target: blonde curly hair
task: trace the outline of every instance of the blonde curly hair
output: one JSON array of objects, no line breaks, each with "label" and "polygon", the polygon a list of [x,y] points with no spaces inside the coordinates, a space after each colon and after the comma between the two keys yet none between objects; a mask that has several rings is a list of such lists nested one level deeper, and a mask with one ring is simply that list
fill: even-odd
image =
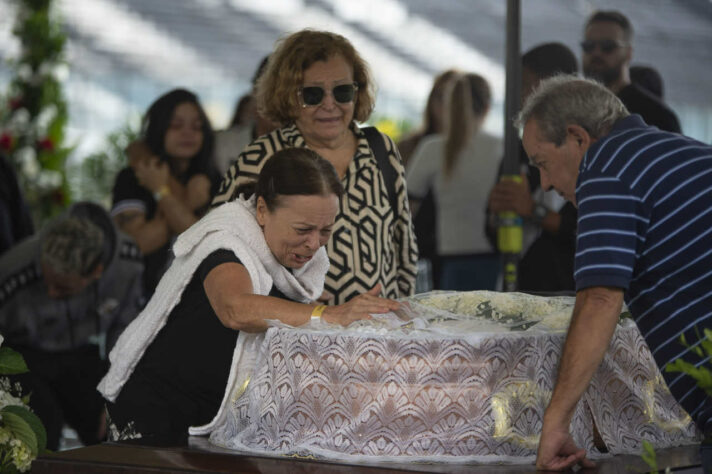
[{"label": "blonde curly hair", "polygon": [[259,112],[265,117],[283,125],[291,124],[299,115],[300,105],[298,93],[303,84],[304,71],[317,61],[326,61],[335,55],[341,55],[353,69],[354,82],[359,85],[355,101],[354,119],[361,123],[368,119],[375,105],[375,88],[368,65],[345,37],[331,32],[308,29],[304,29],[281,39],[277,44],[274,52],[270,55],[266,70],[257,81],[255,93]]}]

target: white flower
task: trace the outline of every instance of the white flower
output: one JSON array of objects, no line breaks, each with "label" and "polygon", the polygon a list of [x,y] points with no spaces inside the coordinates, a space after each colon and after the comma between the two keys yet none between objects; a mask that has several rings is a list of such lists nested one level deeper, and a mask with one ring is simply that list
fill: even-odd
[{"label": "white flower", "polygon": [[7,406],[13,405],[18,406],[25,406],[24,402],[19,398],[12,395],[11,387],[11,383],[7,377],[0,377],[0,410]]},{"label": "white flower", "polygon": [[17,74],[19,79],[25,81],[29,80],[32,76],[33,75],[31,66],[27,64],[22,64],[18,69]]},{"label": "white flower", "polygon": [[60,63],[55,66],[53,72],[54,76],[59,82],[63,82],[67,80],[69,76],[70,70],[66,63]]},{"label": "white flower", "polygon": [[62,176],[61,172],[54,170],[42,170],[39,174],[37,181],[37,185],[41,188],[48,189],[53,189],[59,187],[62,183]]},{"label": "white flower", "polygon": [[25,126],[29,123],[31,117],[30,113],[27,109],[23,107],[16,110],[11,119],[11,128],[18,130]]},{"label": "white flower", "polygon": [[42,130],[46,130],[52,120],[54,119],[57,114],[57,107],[53,104],[48,105],[50,106],[45,107],[35,120],[38,128]]},{"label": "white flower", "polygon": [[37,158],[36,151],[31,146],[25,146],[16,151],[16,156],[23,174],[27,179],[33,180],[37,177],[41,170]]}]

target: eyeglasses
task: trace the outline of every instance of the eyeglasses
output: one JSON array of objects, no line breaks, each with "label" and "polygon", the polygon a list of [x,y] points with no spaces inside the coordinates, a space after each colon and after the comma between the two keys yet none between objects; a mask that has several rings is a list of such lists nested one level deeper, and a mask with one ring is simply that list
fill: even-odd
[{"label": "eyeglasses", "polygon": [[596,49],[597,45],[603,53],[608,54],[621,47],[626,44],[615,40],[606,39],[608,40],[586,40],[581,42],[581,46],[584,52],[588,54],[592,53]]},{"label": "eyeglasses", "polygon": [[[303,87],[299,90],[302,101],[302,107],[313,106],[318,106],[323,102],[326,92],[324,88],[319,86],[306,86],[308,87]],[[331,93],[335,101],[339,103],[344,104],[352,102],[354,99],[355,94],[358,89],[358,84],[354,83],[334,86]]]}]

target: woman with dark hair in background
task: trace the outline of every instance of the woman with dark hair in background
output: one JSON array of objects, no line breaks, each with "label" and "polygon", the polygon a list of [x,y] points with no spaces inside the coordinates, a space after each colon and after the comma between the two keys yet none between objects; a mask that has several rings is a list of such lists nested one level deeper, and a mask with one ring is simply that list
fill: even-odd
[{"label": "woman with dark hair in background", "polygon": [[152,294],[168,262],[169,249],[172,239],[196,222],[207,209],[219,177],[212,164],[213,132],[209,121],[195,94],[183,89],[175,89],[160,97],[150,106],[143,120],[141,139],[128,146],[129,167],[123,169],[116,178],[113,193],[112,216],[120,229],[133,237],[145,257],[144,283],[147,296]]},{"label": "woman with dark hair in background", "polygon": [[324,306],[313,303],[322,293],[329,263],[324,247],[333,230],[343,189],[332,165],[312,151],[304,148],[288,148],[275,153],[262,169],[254,189],[254,195],[248,198],[241,187],[235,200],[213,210],[178,238],[174,248],[176,256],[145,309],[121,336],[110,356],[112,367],[98,388],[108,401],[111,439],[136,437],[181,440],[188,434],[188,427],[206,424],[217,418],[225,404],[225,392],[231,387],[239,352],[245,348],[247,335],[237,332],[258,333],[267,330],[267,320],[277,320],[292,326],[300,326],[316,318],[345,326],[356,320],[369,319],[371,313],[384,313],[399,308],[399,302],[378,297],[379,286],[340,305]]},{"label": "woman with dark hair in background", "polygon": [[481,130],[482,126],[490,107],[491,95],[487,81],[477,74],[467,73],[456,78],[446,104],[446,122],[445,133],[424,139],[417,148],[407,168],[407,178],[411,196],[416,204],[432,188],[436,205],[436,235],[438,254],[441,266],[439,288],[450,290],[495,290],[499,270],[499,259],[485,235],[485,212],[489,187],[496,177],[503,146],[500,139]]}]

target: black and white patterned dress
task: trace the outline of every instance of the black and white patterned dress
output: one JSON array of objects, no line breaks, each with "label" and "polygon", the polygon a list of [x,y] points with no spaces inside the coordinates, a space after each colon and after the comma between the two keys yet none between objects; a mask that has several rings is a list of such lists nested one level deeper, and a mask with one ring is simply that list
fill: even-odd
[{"label": "black and white patterned dress", "polygon": [[[391,139],[383,134],[390,164],[395,168],[397,176],[395,187],[397,198],[397,209],[391,209],[384,179],[364,133],[353,123],[352,128],[358,139],[357,150],[342,181],[346,193],[341,199],[332,235],[326,246],[331,265],[326,278],[325,289],[334,295],[334,304],[343,303],[381,283],[384,296],[396,298],[412,295],[415,289],[416,265],[418,255],[407,196],[404,168],[396,148]],[[306,143],[296,125],[289,125],[257,139],[247,146],[228,170],[212,205],[216,205],[236,199],[235,191],[239,185],[256,178],[265,162],[277,151],[291,147],[306,147]]]}]

